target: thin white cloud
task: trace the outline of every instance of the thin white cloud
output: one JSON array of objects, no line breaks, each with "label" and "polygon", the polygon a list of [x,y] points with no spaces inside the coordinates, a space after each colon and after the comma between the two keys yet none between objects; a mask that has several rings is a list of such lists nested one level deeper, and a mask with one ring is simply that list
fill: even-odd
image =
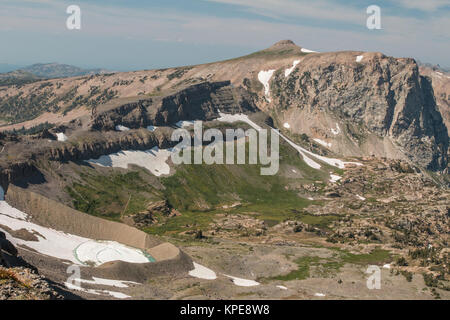
[{"label": "thin white cloud", "polygon": [[405,8],[414,9],[418,9],[424,11],[436,11],[437,9],[450,6],[450,1],[448,0],[395,0],[395,3],[400,5]]},{"label": "thin white cloud", "polygon": [[[264,14],[265,11],[270,15],[276,13],[282,14],[287,16],[298,15],[296,16],[308,15],[308,16],[322,19],[345,20],[351,19],[361,14],[363,12],[349,5],[343,5],[331,0],[317,0],[313,1],[309,0],[203,0],[205,1],[229,4],[240,6],[249,11],[255,11]],[[387,0],[396,5],[410,9],[418,9],[424,11],[436,11],[437,9],[450,6],[449,0]],[[382,2],[379,6],[383,7]]]},{"label": "thin white cloud", "polygon": [[312,19],[334,21],[347,22],[356,24],[365,21],[366,15],[365,10],[359,10],[352,7],[334,3],[326,0],[316,0],[314,1],[306,0],[225,0],[205,0],[207,1],[241,6],[246,11],[256,13],[270,17],[299,17],[307,17]]}]

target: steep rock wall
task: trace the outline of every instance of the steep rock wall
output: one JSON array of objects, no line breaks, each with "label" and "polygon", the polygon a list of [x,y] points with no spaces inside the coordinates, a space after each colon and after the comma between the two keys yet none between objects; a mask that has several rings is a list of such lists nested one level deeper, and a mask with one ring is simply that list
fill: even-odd
[{"label": "steep rock wall", "polygon": [[[420,76],[417,65],[413,59],[397,59],[378,53],[340,52],[309,55],[300,62],[287,79],[283,72],[277,72],[271,82],[271,92],[274,99],[272,106],[281,121],[292,121],[293,133],[310,133],[311,126],[315,126],[320,130],[330,130],[319,119],[330,115],[343,124],[347,123],[365,128],[370,134],[375,134],[381,138],[388,137],[401,148],[409,159],[418,164],[429,169],[442,170],[447,167],[448,159],[447,151],[449,143],[447,129],[437,108],[432,87],[428,79]],[[297,121],[303,125],[295,125],[297,120],[292,114],[305,118],[310,116],[310,121]],[[358,55],[364,56],[360,62],[355,61]]]},{"label": "steep rock wall", "polygon": [[256,110],[252,97],[247,91],[242,88],[235,88],[231,86],[229,81],[221,82],[206,82],[190,86],[175,93],[158,99],[144,99],[137,102],[128,103],[116,108],[99,113],[92,121],[92,130],[114,130],[115,126],[120,124],[130,128],[134,128],[145,127],[151,125],[161,126],[172,125],[181,120],[211,120],[218,116],[218,110],[228,113],[250,112]]}]

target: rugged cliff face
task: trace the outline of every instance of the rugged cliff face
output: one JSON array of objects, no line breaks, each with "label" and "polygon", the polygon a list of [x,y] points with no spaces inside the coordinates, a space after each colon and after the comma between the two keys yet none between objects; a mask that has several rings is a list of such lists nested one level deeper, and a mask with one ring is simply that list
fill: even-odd
[{"label": "rugged cliff face", "polygon": [[[233,88],[229,82],[220,82],[210,83],[206,82],[201,84],[188,87],[176,93],[157,99],[146,99],[124,104],[93,116],[88,126],[92,130],[84,130],[81,121],[75,121],[67,125],[57,127],[52,129],[53,133],[66,131],[71,137],[69,144],[51,140],[45,135],[13,137],[15,141],[8,141],[12,138],[4,133],[0,137],[0,145],[3,149],[0,155],[0,183],[5,189],[9,182],[13,182],[32,175],[37,172],[36,165],[39,161],[76,161],[97,158],[103,155],[117,152],[121,150],[147,150],[157,146],[161,148],[167,148],[177,144],[170,140],[172,128],[159,128],[156,132],[151,132],[145,128],[149,125],[166,126],[172,126],[180,120],[211,120],[217,117],[219,110],[228,113],[245,113],[257,111],[252,96],[244,88]],[[115,131],[115,126],[120,124],[135,130],[122,132]]]},{"label": "rugged cliff face", "polygon": [[[348,151],[357,146],[360,147],[369,140],[372,145],[371,153],[377,153],[381,147],[381,156],[398,157],[390,150],[396,147],[410,159],[421,166],[435,170],[444,170],[447,166],[448,134],[441,115],[437,109],[433,91],[429,80],[419,74],[418,67],[413,59],[398,59],[387,57],[380,53],[340,52],[309,55],[302,60],[287,78],[282,70],[276,73],[270,83],[273,98],[272,109],[277,113],[280,123],[289,122],[290,130],[294,133],[308,133],[332,140],[340,140],[341,151],[346,147],[340,134],[350,136],[354,146],[347,145],[347,153],[352,154],[361,154],[361,150],[357,152]],[[384,146],[377,147],[372,135],[377,136],[381,139],[388,138],[392,144],[388,149]]]},{"label": "rugged cliff face", "polygon": [[253,100],[253,96],[241,87],[235,88],[231,86],[229,81],[222,82],[206,82],[191,86],[169,95],[160,98],[139,100],[139,101],[126,104],[114,109],[102,112],[95,116],[92,122],[92,129],[97,130],[114,130],[115,126],[120,124],[130,128],[137,128],[152,125],[160,126],[171,125],[181,120],[212,120],[218,116],[218,110],[228,113],[252,112],[256,110]]},{"label": "rugged cliff face", "polygon": [[[88,83],[93,80],[103,82],[100,92],[114,89],[121,92],[115,103],[95,98],[98,104],[89,104],[93,110],[85,110],[73,119],[50,130],[51,134],[42,134],[34,140],[10,141],[0,135],[0,142],[5,141],[5,148],[0,155],[0,168],[4,168],[1,178],[3,183],[15,176],[25,175],[27,170],[33,169],[29,162],[39,156],[62,161],[83,159],[122,149],[146,148],[161,144],[160,140],[150,137],[148,132],[137,135],[116,135],[112,133],[118,124],[132,129],[143,128],[150,125],[159,126],[172,126],[179,120],[211,120],[218,116],[218,110],[227,113],[250,113],[260,109],[274,119],[274,125],[292,135],[305,133],[312,139],[319,139],[324,146],[338,156],[371,156],[410,160],[419,165],[434,170],[445,170],[448,165],[448,133],[436,104],[433,89],[428,78],[421,76],[414,60],[387,57],[380,53],[347,52],[327,53],[316,53],[300,48],[290,41],[281,41],[270,48],[244,57],[211,64],[167,70],[106,75],[84,79]],[[259,75],[275,70],[269,81],[271,102],[269,103]],[[55,141],[47,142],[60,132],[66,132],[71,142],[63,146]],[[61,90],[45,85],[42,90],[56,91]],[[104,137],[88,134],[87,131],[101,132]],[[93,99],[98,89],[88,95]],[[67,97],[79,101],[86,101],[75,97]],[[131,80],[126,77],[136,78],[140,81]],[[35,84],[26,87],[34,88]]]},{"label": "rugged cliff face", "polygon": [[431,80],[436,100],[437,105],[446,125],[448,131],[450,131],[450,73],[442,70],[436,67],[422,66],[421,65],[419,69],[421,75],[428,76]]},{"label": "rugged cliff face", "polygon": [[218,116],[218,110],[230,114],[252,112],[257,111],[251,96],[244,88],[233,88],[228,80],[224,82],[206,83],[193,86],[164,98],[157,108],[155,116],[155,124],[160,125],[168,124],[172,123],[178,119],[193,120],[212,120]]}]

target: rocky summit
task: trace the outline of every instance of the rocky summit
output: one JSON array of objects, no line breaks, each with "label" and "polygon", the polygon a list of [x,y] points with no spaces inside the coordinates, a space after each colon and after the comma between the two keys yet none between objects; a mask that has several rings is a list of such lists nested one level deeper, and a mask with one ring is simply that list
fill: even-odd
[{"label": "rocky summit", "polygon": [[[61,71],[78,72],[72,77],[61,77],[53,64],[44,68],[49,79],[41,79],[28,72],[5,76],[0,88],[0,299],[243,299],[449,299],[450,275],[449,252],[450,185],[449,172],[449,73],[408,58],[395,58],[379,52],[346,51],[318,53],[284,39],[268,48],[242,57],[205,64],[163,69],[128,72],[82,72],[66,68]],[[180,139],[173,139],[182,127],[189,141],[198,139],[193,123],[202,120],[203,130],[213,129],[217,137],[233,130],[275,130],[280,146],[270,145],[270,153],[278,151],[279,170],[273,175],[260,175],[262,163],[177,163],[172,160]],[[366,270],[376,267],[380,273],[382,290],[371,290],[367,285]],[[204,151],[215,146],[210,139],[195,146]],[[243,135],[246,147],[251,145],[251,134]],[[234,145],[235,136],[225,144]]]}]

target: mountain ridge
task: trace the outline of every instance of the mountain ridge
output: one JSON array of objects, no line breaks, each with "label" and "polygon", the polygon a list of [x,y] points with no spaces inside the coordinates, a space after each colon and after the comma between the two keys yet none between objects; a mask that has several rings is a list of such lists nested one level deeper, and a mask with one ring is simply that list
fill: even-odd
[{"label": "mountain ridge", "polygon": [[[428,84],[426,78],[421,78],[417,63],[412,58],[393,58],[374,52],[348,51],[319,53],[305,49],[288,40],[282,40],[266,49],[238,58],[201,65],[174,68],[84,76],[72,78],[48,80],[25,85],[18,90],[12,87],[0,93],[0,109],[3,113],[4,120],[16,119],[17,125],[3,126],[0,130],[32,126],[46,121],[46,112],[67,114],[79,110],[79,116],[89,117],[90,112],[120,107],[124,100],[137,101],[150,97],[163,97],[200,83],[222,81],[230,81],[231,85],[241,87],[252,95],[257,107],[262,111],[275,116],[275,124],[287,134],[306,134],[325,143],[334,152],[347,156],[373,155],[407,159],[401,155],[406,153],[415,162],[430,168],[445,170],[448,163],[448,128],[446,135],[441,114],[447,114],[441,110],[436,110],[432,82]],[[342,136],[323,133],[338,125],[345,127],[356,120],[363,126],[358,129],[344,129]],[[345,115],[356,104],[363,102],[365,107],[357,107],[358,114],[366,113],[368,118],[358,116],[354,118]],[[260,73],[272,69],[274,73],[265,84],[261,82]],[[306,107],[301,115],[295,113],[300,102]],[[324,105],[331,103],[342,106],[333,111]],[[298,124],[291,130],[282,127],[289,126],[287,119]],[[371,91],[378,100],[363,98]],[[23,105],[23,101],[29,101],[35,110]],[[376,111],[377,116],[371,118],[369,110]],[[313,107],[317,104],[321,105],[319,114]],[[267,95],[272,95],[277,99],[273,103]],[[402,114],[400,105],[408,106]],[[300,119],[310,119],[306,123]],[[289,115],[283,116],[287,110]],[[37,124],[33,120],[40,119]]]}]

